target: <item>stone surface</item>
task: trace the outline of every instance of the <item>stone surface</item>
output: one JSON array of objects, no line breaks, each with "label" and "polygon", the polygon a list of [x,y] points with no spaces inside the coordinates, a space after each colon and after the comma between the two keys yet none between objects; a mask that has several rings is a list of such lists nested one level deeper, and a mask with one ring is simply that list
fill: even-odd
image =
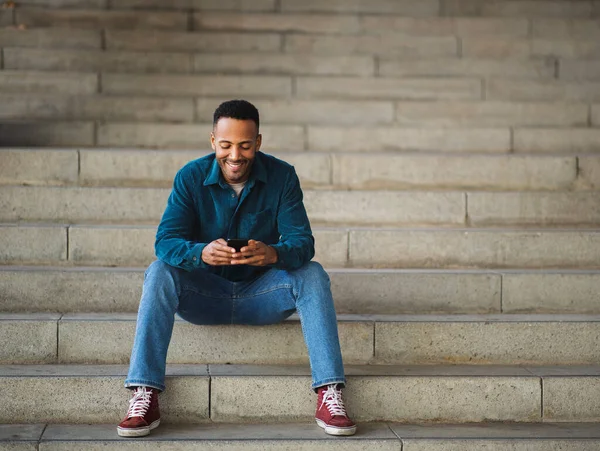
[{"label": "stone surface", "polygon": [[106,49],[112,50],[162,51],[191,52],[256,52],[281,51],[281,36],[274,33],[229,33],[207,32],[203,33],[175,32],[152,30],[129,31],[125,30],[107,30],[106,35]]},{"label": "stone surface", "polygon": [[308,125],[308,148],[312,150],[327,151],[335,151],[342,150],[346,152],[408,151],[489,152],[504,152],[511,149],[510,130],[501,128],[475,129],[447,129],[383,127],[354,127],[350,129],[346,128]]},{"label": "stone surface", "polygon": [[427,76],[436,76],[488,77],[492,76],[516,78],[553,78],[555,71],[554,62],[547,60],[507,60],[476,58],[455,58],[406,60],[381,58],[379,65],[379,74],[383,76],[412,76],[416,77]]},{"label": "stone surface", "polygon": [[531,225],[596,226],[600,224],[600,196],[594,192],[554,193],[535,193],[531,192],[505,193],[479,193],[468,193],[468,215],[470,224],[476,226],[523,225]]},{"label": "stone surface", "polygon": [[465,194],[458,192],[445,193],[423,192],[398,192],[382,191],[378,192],[360,191],[317,191],[304,191],[304,202],[312,224],[350,225],[354,224],[363,225],[371,224],[376,225],[421,224],[465,224]]},{"label": "stone surface", "polygon": [[543,377],[544,402],[543,415],[547,421],[597,421],[600,417],[600,410],[596,399],[600,391],[600,377]]},{"label": "stone surface", "polygon": [[[97,423],[118,423],[126,412],[130,393],[122,387],[124,375],[112,376],[53,376],[37,375],[37,377],[0,377],[0,395],[4,401],[4,408],[0,413],[0,421],[6,422]],[[199,377],[173,376],[166,379],[167,389],[161,397],[161,422],[196,423],[208,419],[209,407],[209,377]]]},{"label": "stone surface", "polygon": [[592,124],[596,126],[600,126],[600,104],[596,104],[598,105],[592,105],[591,108],[591,120]]},{"label": "stone surface", "polygon": [[600,326],[597,317],[590,318],[590,322],[582,321],[569,322],[568,317],[556,316],[554,320],[550,318],[539,321],[535,316],[511,317],[510,322],[502,322],[502,316],[465,317],[453,315],[446,320],[442,317],[425,316],[415,319],[410,317],[404,322],[405,317],[390,317],[390,321],[375,322],[375,361],[382,364],[470,364],[505,365],[595,364],[599,358],[594,339]]},{"label": "stone surface", "polygon": [[328,15],[272,13],[268,14],[212,13],[201,12],[193,15],[194,30],[237,31],[265,31],[311,33],[355,33],[360,32],[359,17],[351,15]]},{"label": "stone surface", "polygon": [[600,61],[596,60],[560,60],[559,65],[559,78],[567,81],[578,80],[600,80]]},{"label": "stone surface", "polygon": [[[349,414],[358,421],[368,420],[415,421],[443,421],[462,422],[510,419],[520,421],[532,421],[540,418],[541,405],[539,379],[532,377],[412,377],[408,376],[398,377],[390,376],[372,377],[350,376],[345,394]],[[258,419],[262,421],[294,421],[311,419],[314,414],[314,399],[305,395],[310,377],[262,376],[237,377],[233,376],[213,376],[211,384],[211,405],[212,419],[217,422],[252,422]],[[280,397],[275,398],[265,395],[274,392],[281,393]]]},{"label": "stone surface", "polygon": [[319,12],[342,13],[368,13],[405,15],[413,17],[438,15],[439,11],[439,2],[435,0],[425,0],[415,4],[409,1],[379,0],[373,0],[369,1],[363,0],[332,0],[325,3],[317,0],[310,0],[299,2],[292,0],[282,0],[281,9],[286,12]]},{"label": "stone surface", "polygon": [[[81,158],[80,181],[86,185],[115,186],[126,186],[171,187],[173,179],[177,171],[189,161],[206,155],[208,151],[180,151],[122,150],[116,151],[94,150],[80,151]],[[329,155],[325,154],[305,153],[278,153],[276,155],[294,166],[304,188],[316,185],[327,185],[331,183],[330,177],[331,167]],[[208,134],[203,134],[195,145],[205,142],[208,148]]]},{"label": "stone surface", "polygon": [[284,51],[291,53],[304,53],[344,55],[360,54],[402,57],[406,58],[429,57],[447,57],[458,56],[457,38],[451,36],[425,37],[386,33],[386,34],[339,35],[297,34],[289,34],[284,37]]},{"label": "stone surface", "polygon": [[101,49],[101,38],[99,30],[61,29],[43,28],[35,29],[0,28],[0,41],[4,47],[22,47],[45,48],[89,49]]},{"label": "stone surface", "polygon": [[[347,154],[333,156],[333,183],[340,187],[350,187],[354,189],[398,189],[420,187],[479,189],[505,189],[512,190],[563,189],[571,186],[576,178],[576,163],[574,158],[554,156],[537,157],[533,156],[499,155],[463,155],[391,154],[354,155]],[[597,178],[591,172],[592,165],[587,172],[588,179],[595,179],[600,187],[600,172]]]},{"label": "stone surface", "polygon": [[578,313],[595,314],[600,313],[600,309],[597,302],[597,294],[600,290],[600,276],[597,272],[569,273],[537,273],[508,273],[502,275],[502,311],[506,313],[532,313],[536,312],[545,313]]},{"label": "stone surface", "polygon": [[[234,363],[282,365],[289,364],[308,364],[307,352],[298,318],[277,325],[267,326],[198,326],[182,321],[176,321],[167,359],[167,363]],[[97,314],[64,315],[59,325],[59,335],[58,358],[61,363],[109,364],[128,363],[131,351],[130,346],[114,347],[115,342],[132,344],[136,325],[134,314],[109,315]],[[359,321],[345,321],[341,318],[338,324],[340,342],[345,364],[367,364],[373,356],[373,323],[367,320]],[[17,361],[18,356],[14,356],[12,360]],[[55,354],[56,348],[55,342],[53,349]]]},{"label": "stone surface", "polygon": [[66,72],[62,73],[44,72],[21,71],[4,70],[0,72],[0,92],[4,92],[13,93],[18,92],[23,93],[55,93],[75,95],[83,95],[96,93],[98,89],[98,77],[96,74],[80,73],[70,73]]},{"label": "stone surface", "polygon": [[[69,232],[69,259],[74,263],[80,265],[115,266],[147,266],[155,259],[154,252],[155,227],[108,227],[91,227],[70,227]],[[347,232],[339,229],[318,229],[313,231],[316,242],[316,253],[315,260],[327,266],[345,266],[347,258]]]},{"label": "stone surface", "polygon": [[589,2],[570,2],[566,3],[560,0],[531,0],[527,1],[519,0],[490,1],[472,0],[442,0],[442,10],[445,15],[455,16],[487,16],[510,17],[589,17],[591,12],[591,6]]},{"label": "stone surface", "polygon": [[597,20],[553,18],[531,18],[532,28],[532,36],[535,37],[558,39],[567,39],[571,38],[580,39],[589,39],[600,38],[600,25]]},{"label": "stone surface", "polygon": [[585,155],[578,158],[578,162],[579,172],[580,181],[584,187],[591,189],[595,189],[600,186],[600,158],[597,156],[589,156]]},{"label": "stone surface", "polygon": [[119,51],[105,52],[107,51],[71,50],[55,49],[51,52],[41,49],[19,48],[6,48],[4,52],[4,68],[14,70],[40,70],[86,72],[102,71],[125,72],[138,72],[147,73],[151,72],[184,73],[192,72],[192,58],[189,54],[177,53],[156,52],[150,53]]},{"label": "stone surface", "polygon": [[90,122],[82,122],[70,121],[72,122],[31,123],[33,122],[15,123],[0,123],[0,147],[5,147],[9,146],[22,147],[32,146],[37,147],[64,146],[68,147],[79,146],[94,146],[94,124]]},{"label": "stone surface", "polygon": [[514,132],[514,151],[564,152],[593,152],[600,151],[600,129],[581,128],[563,129],[516,129]]},{"label": "stone surface", "polygon": [[[500,313],[501,303],[501,276],[497,274],[467,271],[381,271],[329,269],[336,312],[343,314],[460,313]],[[13,269],[5,267],[0,273],[0,311],[11,312],[136,312],[141,294],[144,267],[134,269],[112,268],[78,268],[68,269],[52,268],[18,267]],[[557,311],[572,312],[595,313],[595,293],[597,288],[593,280],[579,288],[578,282],[565,276],[559,279],[565,282],[561,290],[552,290]],[[535,302],[539,302],[539,311],[552,307],[549,293],[547,305],[540,301],[545,295],[536,293],[544,287],[537,287],[535,275],[530,278],[524,277],[518,286],[523,286],[523,292],[511,290],[507,295],[506,310],[531,302],[531,312],[537,311]],[[531,293],[532,301],[528,301],[527,293]]]},{"label": "stone surface", "polygon": [[[37,264],[52,262],[61,262],[67,260],[67,242],[66,229],[61,227],[28,226],[4,225],[0,229],[0,260],[5,264],[12,264],[34,262]],[[35,246],[31,245],[35,242]]]},{"label": "stone surface", "polygon": [[240,73],[271,74],[320,75],[357,75],[366,76],[375,74],[375,65],[374,58],[368,55],[328,56],[306,54],[250,53],[200,53],[193,55],[195,71],[200,73],[205,72],[216,72],[233,74]]},{"label": "stone surface", "polygon": [[419,36],[432,36],[457,35],[461,36],[478,35],[485,35],[523,37],[528,37],[528,23],[527,19],[509,18],[471,17],[407,17],[391,15],[363,15],[361,19],[362,30],[369,33],[378,32],[384,33],[393,32]]},{"label": "stone surface", "polygon": [[[205,149],[209,146],[210,133],[212,129],[212,124],[176,124],[154,123],[102,123],[98,129],[98,146],[162,148],[160,149]],[[268,152],[274,150],[296,150],[304,148],[304,131],[302,126],[280,125],[268,125],[260,128],[263,139],[261,149]]]},{"label": "stone surface", "polygon": [[252,451],[290,449],[303,451],[322,450],[362,450],[366,448],[381,451],[399,450],[401,446],[399,438],[393,434],[386,424],[362,424],[358,435],[341,440],[337,437],[328,436],[312,422],[250,425],[242,424],[161,425],[159,429],[149,436],[142,439],[128,438],[124,439],[116,437],[113,425],[49,425],[44,434],[44,449],[71,450],[78,444],[83,444],[87,449],[98,450],[109,445],[111,449],[140,449],[151,444],[154,449],[197,450],[248,450]]},{"label": "stone surface", "polygon": [[591,40],[578,40],[566,39],[560,40],[552,39],[533,39],[531,43],[531,48],[532,56],[539,57],[574,58],[572,59],[583,58],[596,58],[600,57],[600,45],[597,40]]},{"label": "stone surface", "polygon": [[350,267],[427,268],[480,267],[485,268],[600,268],[600,235],[596,230],[544,231],[537,230],[491,231],[483,229],[465,230],[421,229],[405,230],[350,230],[349,253],[349,263]]},{"label": "stone surface", "polygon": [[285,96],[291,93],[291,81],[290,77],[264,76],[234,76],[182,75],[102,74],[102,92],[110,94],[132,94],[174,96],[264,96],[268,97]]},{"label": "stone surface", "polygon": [[137,312],[143,281],[143,269],[131,270],[116,269],[110,270],[101,270],[87,268],[67,270],[62,269],[28,268],[24,270],[19,268],[4,268],[0,273],[0,310],[6,312],[28,312],[39,311],[62,312]]},{"label": "stone surface", "polygon": [[474,79],[456,79],[446,78],[430,79],[424,78],[404,79],[382,78],[330,77],[326,78],[312,77],[297,77],[296,91],[299,97],[340,98],[356,98],[388,100],[393,99],[422,100],[481,100],[481,81]]},{"label": "stone surface", "polygon": [[29,7],[31,6],[49,8],[69,8],[92,9],[105,9],[108,0],[21,0],[19,3],[19,7]]},{"label": "stone surface", "polygon": [[[333,124],[340,125],[371,124],[387,124],[392,123],[394,116],[394,106],[392,102],[387,101],[353,101],[319,100],[283,99],[271,100],[266,99],[254,102],[260,113],[261,123],[274,124],[280,123],[293,125],[298,124]],[[196,100],[196,115],[198,121],[211,122],[215,108],[215,99],[203,98]],[[586,121],[587,119],[587,107],[586,109]]]},{"label": "stone surface", "polygon": [[188,16],[182,12],[158,12],[146,11],[142,12],[89,10],[54,10],[38,8],[16,8],[16,23],[34,28],[53,27],[98,29],[102,28],[115,29],[152,29],[187,30]]},{"label": "stone surface", "polygon": [[403,126],[467,127],[475,125],[485,127],[520,126],[587,126],[588,120],[588,105],[583,103],[513,102],[483,101],[485,102],[397,102],[396,107],[396,121]]},{"label": "stone surface", "polygon": [[38,441],[41,437],[46,425],[44,424],[2,424],[0,427],[0,443],[4,441],[3,446],[7,442],[34,441]]},{"label": "stone surface", "polygon": [[492,78],[486,85],[486,98],[490,100],[559,101],[595,101],[600,100],[600,83],[596,82],[577,82],[537,80],[518,80],[506,78]]},{"label": "stone surface", "polygon": [[164,189],[106,188],[65,188],[0,187],[0,221],[9,222],[23,221],[36,222],[91,223],[158,224],[166,205],[170,190]]},{"label": "stone surface", "polygon": [[273,11],[275,8],[275,0],[173,0],[167,3],[162,0],[121,0],[111,2],[111,8],[116,9],[167,9],[184,10],[195,9],[199,10],[254,11]]},{"label": "stone surface", "polygon": [[441,440],[433,439],[411,439],[403,440],[403,449],[406,451],[446,451],[456,449],[463,451],[474,451],[487,448],[492,449],[502,449],[508,451],[593,451],[597,449],[600,444],[597,440],[591,439],[585,439],[577,440],[569,438],[563,439],[536,439],[535,438],[518,440],[510,439],[462,439]]},{"label": "stone surface", "polygon": [[36,150],[32,149],[20,150],[5,149],[0,152],[0,184],[23,184],[32,185],[41,184],[58,185],[75,183],[78,178],[78,157],[76,151],[64,150]]},{"label": "stone surface", "polygon": [[13,26],[14,24],[14,9],[3,9],[5,10],[0,10],[0,27],[6,27]]},{"label": "stone surface", "polygon": [[18,94],[0,94],[0,118],[10,120],[24,119],[25,120],[42,119],[83,120],[160,121],[192,122],[194,118],[194,107],[192,99],[138,97],[98,96],[70,96],[29,94],[25,96]]},{"label": "stone surface", "polygon": [[461,56],[469,58],[503,58],[526,59],[530,57],[532,53],[531,44],[530,40],[507,37],[503,37],[499,38],[495,37],[469,36],[461,39]]},{"label": "stone surface", "polygon": [[26,315],[0,314],[0,340],[3,344],[0,350],[0,364],[25,363],[55,363],[57,355],[57,321],[61,315],[51,314],[36,314]]},{"label": "stone surface", "polygon": [[480,273],[461,273],[446,271],[441,272],[427,271],[373,271],[347,270],[329,270],[337,313],[380,314],[423,313],[500,313],[501,288],[499,275]]}]

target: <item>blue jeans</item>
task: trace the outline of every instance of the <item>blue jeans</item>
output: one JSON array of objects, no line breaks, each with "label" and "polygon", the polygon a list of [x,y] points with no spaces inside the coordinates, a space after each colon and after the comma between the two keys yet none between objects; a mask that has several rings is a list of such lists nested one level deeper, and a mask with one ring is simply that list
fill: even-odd
[{"label": "blue jeans", "polygon": [[146,270],[129,370],[124,386],[129,387],[144,385],[163,391],[165,387],[166,356],[173,330],[175,313],[188,322],[199,325],[233,324],[260,325],[278,323],[294,313],[298,313],[309,357],[312,375],[312,388],[335,383],[345,384],[344,372],[329,277],[321,265],[312,261],[297,270],[289,271],[271,268],[258,278],[248,282],[231,282],[202,269],[189,272],[168,265],[160,261],[154,261]]}]

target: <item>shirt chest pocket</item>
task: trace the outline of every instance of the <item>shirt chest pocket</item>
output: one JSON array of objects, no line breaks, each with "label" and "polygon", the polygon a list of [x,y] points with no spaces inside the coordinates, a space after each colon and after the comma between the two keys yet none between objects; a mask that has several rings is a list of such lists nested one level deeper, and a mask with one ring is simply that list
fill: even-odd
[{"label": "shirt chest pocket", "polygon": [[240,238],[245,238],[269,242],[271,237],[277,235],[276,221],[271,208],[268,208],[259,212],[245,214],[241,217],[240,226]]}]

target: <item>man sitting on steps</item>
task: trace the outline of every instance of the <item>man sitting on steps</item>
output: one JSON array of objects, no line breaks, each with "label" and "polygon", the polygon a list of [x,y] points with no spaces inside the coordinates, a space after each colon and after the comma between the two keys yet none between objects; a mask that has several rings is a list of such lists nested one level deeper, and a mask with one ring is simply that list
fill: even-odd
[{"label": "man sitting on steps", "polygon": [[[146,270],[129,370],[125,386],[133,390],[127,414],[117,428],[119,436],[130,437],[144,436],[160,424],[158,394],[165,389],[166,358],[176,313],[189,322],[200,325],[231,324],[262,325],[280,322],[297,310],[308,351],[312,377],[312,388],[318,393],[316,421],[330,435],[354,435],[357,426],[347,416],[341,392],[345,379],[329,277],[320,264],[310,261],[314,255],[314,239],[302,200],[303,196],[295,169],[285,162],[260,152],[259,113],[251,103],[240,99],[222,103],[214,113],[211,143],[215,153],[188,163],[177,173],[168,202],[157,232],[155,248],[158,259]],[[248,243],[239,250],[229,247],[226,238],[249,239]]]}]

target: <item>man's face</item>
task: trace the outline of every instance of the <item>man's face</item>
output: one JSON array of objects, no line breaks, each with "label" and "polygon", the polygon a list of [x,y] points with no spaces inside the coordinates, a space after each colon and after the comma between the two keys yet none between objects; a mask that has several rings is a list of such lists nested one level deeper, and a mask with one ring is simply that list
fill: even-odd
[{"label": "man's face", "polygon": [[215,126],[211,135],[211,145],[216,154],[216,158],[221,169],[225,181],[230,184],[235,184],[244,182],[248,179],[255,156],[255,153],[260,149],[261,141],[261,136],[258,132],[256,125],[253,120],[241,120],[230,118],[221,118]]}]

